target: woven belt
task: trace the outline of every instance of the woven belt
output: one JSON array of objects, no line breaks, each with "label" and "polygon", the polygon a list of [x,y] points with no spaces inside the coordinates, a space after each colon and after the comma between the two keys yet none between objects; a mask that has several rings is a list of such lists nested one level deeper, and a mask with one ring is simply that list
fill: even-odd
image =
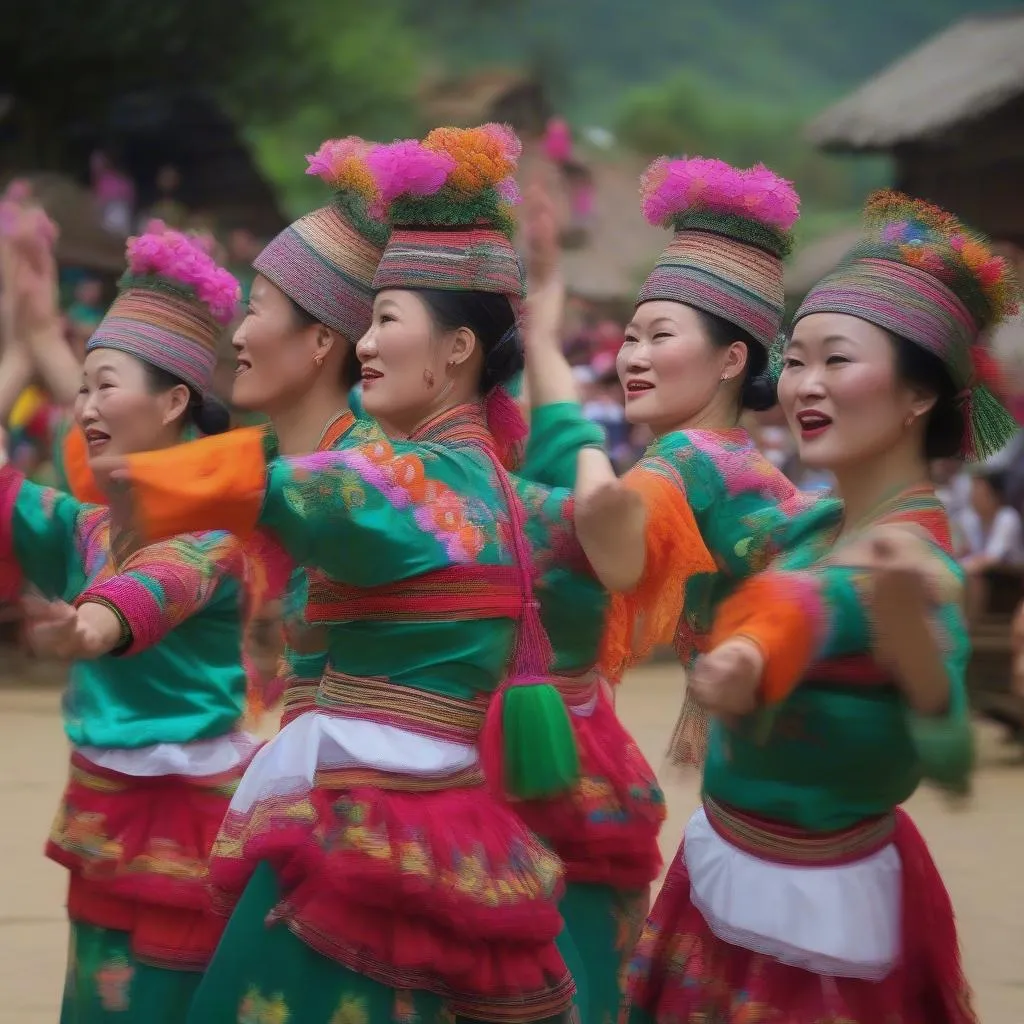
[{"label": "woven belt", "polygon": [[826,832],[814,832],[756,817],[719,803],[705,795],[704,810],[713,828],[729,844],[763,860],[797,866],[833,866],[863,859],[888,845],[892,841],[895,825],[894,814],[890,813],[871,818],[843,830]]}]

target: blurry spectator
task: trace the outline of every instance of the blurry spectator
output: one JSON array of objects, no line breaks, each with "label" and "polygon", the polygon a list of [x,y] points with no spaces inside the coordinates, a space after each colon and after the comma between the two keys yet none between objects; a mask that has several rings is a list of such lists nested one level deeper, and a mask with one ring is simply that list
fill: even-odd
[{"label": "blurry spectator", "polygon": [[146,219],[158,219],[164,222],[167,226],[181,230],[185,227],[188,216],[188,210],[178,197],[182,179],[179,172],[174,166],[166,165],[157,173],[156,184],[158,199],[146,213]]},{"label": "blurry spectator", "polygon": [[964,552],[961,562],[967,573],[981,573],[999,566],[1024,566],[1024,526],[1019,512],[1007,504],[1005,498],[1005,473],[982,469],[972,476],[971,483],[970,506],[963,515]]},{"label": "blurry spectator", "polygon": [[229,232],[227,243],[227,266],[239,281],[242,287],[242,306],[246,305],[255,275],[252,263],[261,250],[261,243],[247,228],[236,228]]},{"label": "blurry spectator", "polygon": [[91,155],[91,175],[93,196],[98,208],[101,222],[105,230],[117,235],[126,236],[130,233],[133,221],[135,202],[135,186],[131,179],[119,170],[108,155],[98,150]]},{"label": "blurry spectator", "polygon": [[74,291],[74,299],[67,311],[67,317],[72,324],[88,331],[87,337],[93,333],[104,315],[103,292],[102,281],[86,275],[76,285]]}]

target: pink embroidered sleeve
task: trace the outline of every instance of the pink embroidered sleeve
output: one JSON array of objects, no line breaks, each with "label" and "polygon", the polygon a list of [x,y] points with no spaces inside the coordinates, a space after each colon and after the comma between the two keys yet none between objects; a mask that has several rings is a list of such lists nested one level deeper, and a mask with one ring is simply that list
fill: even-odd
[{"label": "pink embroidered sleeve", "polygon": [[13,524],[15,504],[23,479],[22,475],[10,466],[5,464],[0,470],[0,601],[11,601],[16,599],[21,589],[22,581],[21,568],[15,553]]},{"label": "pink embroidered sleeve", "polygon": [[234,578],[241,583],[245,574],[244,555],[239,542],[230,535],[218,532],[181,536],[146,546],[132,553],[120,567],[119,572],[91,586],[77,598],[76,605],[91,602],[105,604],[121,618],[131,632],[131,641],[121,654],[135,654],[153,646],[179,625],[205,608],[226,578]]}]

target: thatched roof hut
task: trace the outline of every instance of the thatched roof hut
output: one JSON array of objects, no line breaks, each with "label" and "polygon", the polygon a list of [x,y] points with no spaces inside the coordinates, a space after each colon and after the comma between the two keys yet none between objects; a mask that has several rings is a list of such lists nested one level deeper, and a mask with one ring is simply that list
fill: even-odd
[{"label": "thatched roof hut", "polygon": [[820,115],[807,128],[808,137],[821,148],[833,151],[891,153],[896,163],[895,186],[943,206],[993,236],[1006,239],[1024,239],[1024,40],[1024,9],[1003,14],[980,15],[963,20],[903,58]]},{"label": "thatched roof hut", "polygon": [[905,56],[817,117],[807,128],[808,139],[823,149],[835,151],[888,151],[903,145],[943,141],[949,132],[959,130],[1024,96],[1024,8],[1004,13],[973,16],[959,22]]}]

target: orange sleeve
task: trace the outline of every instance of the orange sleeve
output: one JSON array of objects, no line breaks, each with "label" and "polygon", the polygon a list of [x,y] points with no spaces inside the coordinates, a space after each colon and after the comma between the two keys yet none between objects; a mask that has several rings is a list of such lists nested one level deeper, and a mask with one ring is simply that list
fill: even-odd
[{"label": "orange sleeve", "polygon": [[787,697],[803,678],[817,651],[821,638],[821,616],[814,611],[820,603],[814,580],[803,574],[766,572],[745,582],[719,606],[710,637],[711,649],[732,638],[743,637],[755,643],[766,659],[761,687],[762,699],[767,704],[778,703]]},{"label": "orange sleeve", "polygon": [[622,482],[642,496],[647,511],[644,571],[636,587],[630,593],[613,595],[606,624],[600,661],[603,672],[612,682],[618,682],[626,668],[647,658],[656,646],[670,642],[683,609],[683,598],[687,582],[693,575],[717,572],[717,566],[702,537],[692,510],[681,488],[666,476],[637,467],[626,474]]},{"label": "orange sleeve", "polygon": [[225,530],[242,539],[248,538],[256,527],[265,495],[267,472],[262,427],[238,429],[167,449],[127,456],[127,483],[131,523],[147,542],[205,530]]}]

